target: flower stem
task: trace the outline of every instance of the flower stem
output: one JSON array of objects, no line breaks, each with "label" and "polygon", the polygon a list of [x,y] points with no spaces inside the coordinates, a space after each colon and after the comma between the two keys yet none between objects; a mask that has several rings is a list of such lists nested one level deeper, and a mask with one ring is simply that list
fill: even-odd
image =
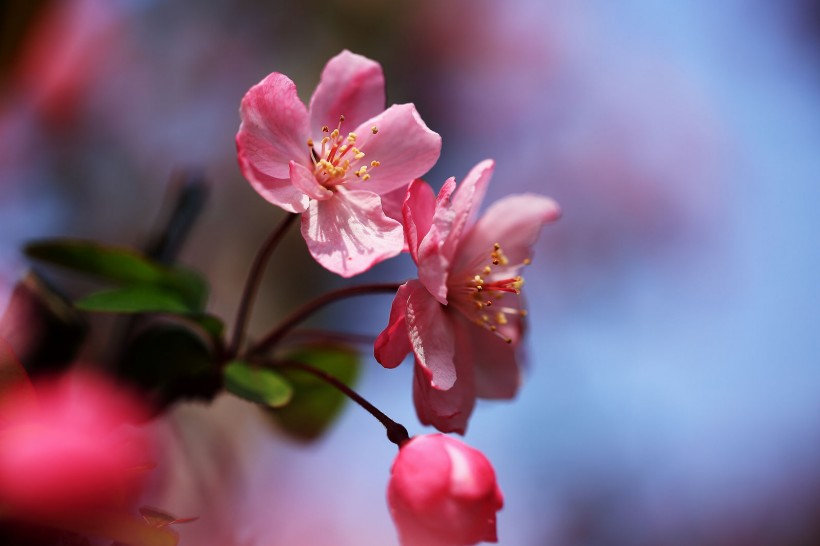
[{"label": "flower stem", "polygon": [[238,352],[242,343],[247,323],[264,268],[273,252],[289,228],[297,218],[298,214],[288,214],[271,233],[257,253],[250,270],[245,284],[234,324],[233,336],[228,351],[228,359],[233,358]]},{"label": "flower stem", "polygon": [[354,296],[381,293],[395,293],[400,288],[400,283],[387,283],[383,284],[369,284],[353,286],[327,293],[312,300],[294,311],[260,341],[249,349],[248,356],[256,356],[262,354],[272,348],[289,332],[300,323],[317,311],[329,304],[342,299]]},{"label": "flower stem", "polygon": [[301,362],[289,360],[277,360],[269,363],[274,367],[299,370],[314,376],[334,387],[359,405],[373,416],[385,427],[388,439],[399,447],[410,438],[405,427],[391,419],[358,393],[334,376],[322,370]]}]

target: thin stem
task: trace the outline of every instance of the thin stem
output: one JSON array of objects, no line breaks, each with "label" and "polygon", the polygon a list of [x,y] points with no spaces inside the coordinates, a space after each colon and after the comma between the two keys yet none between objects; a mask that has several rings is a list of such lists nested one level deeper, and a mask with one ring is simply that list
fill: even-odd
[{"label": "thin stem", "polygon": [[405,427],[391,419],[367,400],[333,375],[322,370],[301,362],[286,360],[278,360],[269,363],[274,367],[296,369],[312,375],[324,381],[338,390],[355,402],[377,419],[386,429],[388,439],[399,447],[409,439],[409,435]]},{"label": "thin stem", "polygon": [[242,343],[247,323],[264,268],[273,252],[285,234],[287,230],[293,223],[298,215],[294,214],[288,214],[271,233],[258,252],[250,270],[245,284],[234,324],[233,336],[228,351],[229,358],[233,358],[237,354]]},{"label": "thin stem", "polygon": [[395,293],[401,285],[397,283],[389,283],[385,284],[369,284],[353,286],[327,293],[312,300],[294,311],[260,341],[249,349],[248,356],[260,355],[274,347],[283,337],[295,327],[310,316],[327,305],[334,302],[345,298],[362,295],[382,293]]}]

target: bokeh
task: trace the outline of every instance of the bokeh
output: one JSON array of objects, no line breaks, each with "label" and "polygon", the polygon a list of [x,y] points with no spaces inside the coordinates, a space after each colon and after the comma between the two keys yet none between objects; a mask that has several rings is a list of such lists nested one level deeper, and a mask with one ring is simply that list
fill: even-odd
[{"label": "bokeh", "polygon": [[[239,101],[246,90],[273,70],[290,75],[306,101],[326,60],[345,48],[378,60],[385,67],[389,103],[415,102],[426,123],[443,136],[442,159],[426,178],[436,187],[489,156],[498,162],[487,200],[526,190],[550,195],[562,205],[564,217],[544,230],[525,280],[531,320],[526,380],[516,401],[479,404],[465,438],[495,464],[507,504],[499,515],[500,544],[512,546],[805,545],[820,543],[820,292],[815,285],[820,267],[820,77],[820,8],[813,0],[692,2],[531,0],[280,0],[41,0],[3,4],[0,34],[0,309],[28,265],[19,250],[23,242],[46,236],[67,235],[141,246],[166,210],[174,173],[195,168],[211,185],[208,205],[182,253],[181,262],[204,271],[213,286],[210,310],[232,318],[253,253],[282,216],[243,181],[234,156]],[[179,527],[183,545],[396,545],[384,493],[395,450],[371,416],[349,406],[330,435],[311,445],[293,444],[247,403],[224,397],[211,406],[182,405],[163,418],[166,452],[147,503],[199,521]],[[259,335],[302,299],[345,284],[312,262],[295,232],[271,264],[253,316],[252,333]],[[385,412],[421,434],[410,399],[411,366],[384,371],[364,343],[365,373],[357,389]],[[390,298],[377,295],[340,304],[322,316],[322,327],[373,337],[386,324]],[[363,280],[402,280],[414,274],[407,257],[375,267]]]}]

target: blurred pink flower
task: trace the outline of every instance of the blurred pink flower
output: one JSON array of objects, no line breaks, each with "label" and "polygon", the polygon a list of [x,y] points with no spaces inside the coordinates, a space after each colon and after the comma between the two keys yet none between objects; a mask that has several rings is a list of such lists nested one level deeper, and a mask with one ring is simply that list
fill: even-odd
[{"label": "blurred pink flower", "polygon": [[143,420],[147,414],[130,395],[100,377],[74,372],[53,381],[35,383],[36,396],[28,389],[17,388],[4,394],[0,402],[0,505],[6,513],[32,520],[61,521],[70,519],[71,514],[85,514],[102,508],[109,512],[131,508],[141,493],[143,479],[151,457],[151,441],[145,432],[124,425]]},{"label": "blurred pink flower", "polygon": [[490,463],[482,453],[458,440],[441,434],[417,436],[403,445],[392,467],[387,494],[389,507],[403,546],[458,546],[475,544],[482,541],[497,542],[496,513],[503,505],[503,496],[497,484],[494,471]]},{"label": "blurred pink flower", "polygon": [[[241,124],[236,138],[239,162],[244,175],[258,193],[272,203],[292,213],[303,213],[301,229],[311,254],[324,267],[345,277],[353,276],[400,252],[404,244],[401,223],[385,215],[380,196],[402,187],[431,168],[440,155],[441,138],[424,124],[412,104],[394,105],[385,110],[384,77],[379,63],[344,50],[328,62],[307,109],[298,97],[295,84],[283,74],[273,73],[247,91],[240,108]],[[345,136],[342,126],[354,128]]]},{"label": "blurred pink flower", "polygon": [[375,358],[386,367],[396,367],[412,349],[415,357],[414,401],[420,420],[444,432],[464,432],[476,398],[507,399],[515,396],[520,380],[515,351],[523,333],[523,311],[519,295],[523,280],[518,271],[530,262],[530,252],[542,225],[558,218],[560,211],[554,200],[532,194],[509,196],[492,205],[478,221],[473,222],[495,165],[487,159],[474,167],[456,192],[454,178],[447,180],[436,199],[429,185],[419,180],[410,185],[403,209],[407,241],[411,255],[418,266],[419,278],[401,286],[393,302],[388,325],[375,342]]}]

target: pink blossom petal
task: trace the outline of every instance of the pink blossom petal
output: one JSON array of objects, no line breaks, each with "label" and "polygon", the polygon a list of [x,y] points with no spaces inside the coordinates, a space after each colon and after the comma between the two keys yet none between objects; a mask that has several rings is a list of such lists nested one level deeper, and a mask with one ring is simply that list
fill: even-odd
[{"label": "pink blossom petal", "polygon": [[[279,73],[272,73],[249,90],[242,99],[240,110],[241,123],[236,138],[239,161],[243,173],[252,183],[257,172],[274,179],[286,179],[289,175],[289,162],[296,158],[309,159],[307,146],[308,132],[308,111],[298,97],[295,85],[289,78]],[[265,180],[257,180],[261,185]]]},{"label": "pink blossom petal", "polygon": [[449,198],[456,186],[455,180],[452,176],[444,184],[440,191],[435,203],[435,209],[427,233],[422,240],[419,246],[417,261],[419,268],[419,279],[433,296],[442,304],[447,304],[447,282],[450,270],[450,252],[445,250],[446,243],[450,237],[456,217],[454,209]]},{"label": "pink blossom petal", "polygon": [[289,212],[296,213],[304,212],[308,208],[309,198],[301,190],[295,187],[289,179],[279,179],[268,176],[260,172],[252,164],[245,164],[242,169],[245,177],[256,191],[265,199],[271,203]]},{"label": "pink blossom petal", "polygon": [[374,356],[378,362],[387,368],[394,368],[400,364],[412,349],[409,339],[405,315],[409,293],[416,288],[417,281],[410,281],[400,286],[392,303],[388,325],[377,338],[374,347]]},{"label": "pink blossom petal", "polygon": [[435,197],[432,189],[427,183],[420,179],[415,179],[408,188],[402,210],[408,249],[414,261],[419,264],[418,252],[420,243],[431,227],[435,206]]},{"label": "pink blossom petal", "polygon": [[[382,113],[358,126],[355,132],[357,136],[356,145],[365,155],[364,162],[369,165],[372,161],[379,161],[379,167],[369,167],[368,173],[372,177],[365,183],[368,190],[380,194],[384,194],[404,185],[426,173],[439,158],[441,146],[441,137],[427,127],[412,104],[392,105]],[[377,133],[373,134],[372,127],[377,127]]]},{"label": "pink blossom petal", "polygon": [[[458,335],[470,340],[469,348],[465,347],[469,352],[469,358],[474,369],[476,394],[479,398],[490,399],[512,399],[516,394],[521,384],[521,376],[517,358],[517,343],[508,343],[493,333],[464,319],[460,319],[455,322],[455,328],[462,330]],[[509,330],[517,329],[516,339],[520,339],[520,333],[521,327],[519,319],[510,319]]]},{"label": "pink blossom petal", "polygon": [[321,200],[330,199],[334,194],[319,183],[313,173],[306,167],[292,161],[290,163],[290,180],[294,187],[295,187],[312,199]]},{"label": "pink blossom petal", "polygon": [[344,277],[350,277],[365,271],[374,265],[401,252],[404,239],[401,224],[384,216],[379,196],[370,192],[358,190],[350,191],[340,187],[331,199],[320,201],[312,200],[301,221],[301,230],[311,254],[323,267]]},{"label": "pink blossom petal", "polygon": [[490,160],[484,160],[471,169],[451,198],[453,211],[455,216],[453,220],[451,229],[442,247],[441,252],[451,262],[456,250],[460,244],[462,236],[476,215],[485,194],[487,186],[494,170],[494,162]]},{"label": "pink blossom petal", "polygon": [[414,370],[413,399],[418,418],[422,424],[431,425],[442,432],[455,432],[461,434],[465,434],[469,418],[472,412],[476,399],[473,372],[469,365],[465,366],[459,366],[457,379],[449,389],[445,391],[435,388],[432,383],[432,374],[417,361]]},{"label": "pink blossom petal", "polygon": [[526,258],[530,257],[532,247],[536,241],[542,226],[546,223],[557,220],[560,216],[560,208],[553,200],[536,194],[519,194],[503,198],[491,205],[466,235],[460,247],[454,267],[454,271],[465,271],[471,269],[477,263],[484,262],[494,243],[499,243],[504,254],[510,262],[510,269],[514,270]]},{"label": "pink blossom petal", "polygon": [[456,381],[456,370],[454,361],[455,349],[455,340],[451,320],[446,311],[421,285],[414,283],[409,291],[407,302],[406,316],[409,338],[418,364],[429,373],[430,386],[435,389],[444,390],[450,389]]},{"label": "pink blossom petal", "polygon": [[491,177],[494,171],[495,165],[494,161],[488,159],[482,161],[475,165],[465,177],[461,184],[458,192],[453,197],[453,205],[459,216],[465,216],[464,221],[464,225],[468,227],[474,222],[482,203]]},{"label": "pink blossom petal", "polygon": [[[403,224],[403,205],[406,199],[409,185],[407,186],[401,186],[396,189],[381,195],[382,207],[386,216]],[[405,234],[405,240],[402,252],[407,252],[409,248]]]},{"label": "pink blossom petal", "polygon": [[320,81],[310,100],[310,126],[312,135],[320,135],[323,124],[332,128],[336,126],[341,115],[345,116],[344,126],[354,128],[385,109],[385,86],[382,68],[378,63],[360,55],[345,50],[328,61],[322,73]]}]

